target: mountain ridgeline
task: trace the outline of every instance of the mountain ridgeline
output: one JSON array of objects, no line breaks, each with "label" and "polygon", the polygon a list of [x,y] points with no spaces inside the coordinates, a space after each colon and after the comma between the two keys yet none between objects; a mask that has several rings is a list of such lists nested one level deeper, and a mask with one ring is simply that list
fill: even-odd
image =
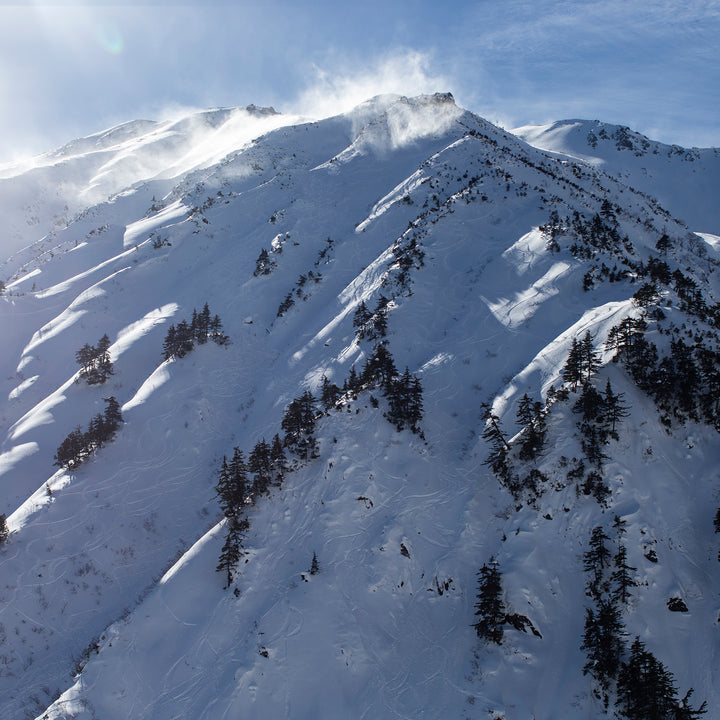
[{"label": "mountain ridgeline", "polygon": [[456,105],[450,94],[415,97],[378,96],[344,114],[315,121],[256,108],[211,110],[168,123],[130,122],[17,166],[6,166],[0,179],[8,211],[6,252],[0,259],[0,323],[5,349],[0,359],[0,716],[41,720],[379,717],[688,719],[720,713],[714,670],[720,631],[720,216],[716,203],[720,163],[717,151],[666,147],[625,128],[578,120],[508,133]]}]

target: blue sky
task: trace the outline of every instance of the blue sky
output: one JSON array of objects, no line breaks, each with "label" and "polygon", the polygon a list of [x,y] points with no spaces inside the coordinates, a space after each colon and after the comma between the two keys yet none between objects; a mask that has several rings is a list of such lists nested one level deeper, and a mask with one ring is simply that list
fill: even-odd
[{"label": "blue sky", "polygon": [[576,117],[623,123],[658,140],[692,146],[720,145],[720,0],[592,0],[485,0],[440,3],[435,0],[367,0],[361,4],[322,0],[202,1],[144,0],[26,0],[22,3],[0,0],[0,161],[51,148],[126,120],[165,117],[187,108],[273,104],[278,110],[321,114],[341,110],[375,93],[452,91],[458,103],[505,127]]}]

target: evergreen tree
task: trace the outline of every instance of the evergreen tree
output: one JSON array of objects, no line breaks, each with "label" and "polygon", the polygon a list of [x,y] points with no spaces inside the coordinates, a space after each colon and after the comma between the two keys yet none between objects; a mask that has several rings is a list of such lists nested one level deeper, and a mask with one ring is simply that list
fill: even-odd
[{"label": "evergreen tree", "polygon": [[103,430],[104,440],[112,440],[116,432],[124,421],[121,412],[120,406],[114,395],[104,399],[106,406],[104,413],[104,417]]},{"label": "evergreen tree", "polygon": [[586,426],[594,423],[599,420],[605,409],[605,404],[602,395],[589,382],[585,382],[581,393],[573,407],[573,412],[581,415],[581,425]]},{"label": "evergreen tree", "polygon": [[9,535],[9,527],[8,529],[6,514],[2,513],[0,516],[0,546],[6,542]]},{"label": "evergreen tree", "polygon": [[518,403],[517,420],[523,429],[520,439],[520,446],[519,457],[523,460],[534,460],[541,454],[544,445],[546,433],[546,424],[542,404],[538,401],[534,401],[525,393]]},{"label": "evergreen tree", "polygon": [[203,344],[207,341],[210,330],[211,318],[209,306],[206,301],[202,310],[197,317],[197,332],[196,336],[199,343]]},{"label": "evergreen tree", "polygon": [[604,689],[608,688],[610,679],[616,678],[620,665],[623,648],[623,641],[624,631],[619,611],[613,602],[605,599],[597,599],[597,612],[586,608],[586,618],[581,649],[585,650],[588,659],[583,669],[584,674],[590,673],[601,685]]},{"label": "evergreen tree", "polygon": [[221,552],[216,570],[220,572],[226,573],[226,582],[225,589],[229,588],[233,581],[234,577],[233,573],[238,563],[244,554],[242,548],[242,533],[248,529],[249,524],[245,518],[229,517],[227,520],[227,534]]},{"label": "evergreen tree", "polygon": [[175,356],[176,352],[176,329],[173,323],[168,328],[163,344],[163,356],[165,360],[167,360]]},{"label": "evergreen tree", "polygon": [[632,644],[628,661],[622,664],[618,677],[617,688],[618,705],[622,715],[630,720],[671,720],[676,717],[679,706],[673,675],[648,651],[638,637]]},{"label": "evergreen tree", "polygon": [[253,496],[264,494],[268,491],[272,478],[272,465],[270,455],[270,447],[264,438],[255,445],[248,458],[248,470],[254,474],[253,489]]},{"label": "evergreen tree", "polygon": [[396,426],[399,432],[407,426],[415,433],[420,433],[419,424],[422,419],[423,410],[422,389],[419,379],[411,375],[407,366],[404,372],[399,378],[394,378],[389,385],[386,394],[388,399],[389,409],[387,416],[388,420]]},{"label": "evergreen tree", "polygon": [[475,607],[475,615],[479,618],[474,625],[478,637],[498,644],[502,643],[506,613],[502,597],[501,575],[496,565],[491,558],[491,565],[484,564],[478,574],[478,588],[477,601]]},{"label": "evergreen tree", "polygon": [[565,365],[562,371],[562,377],[564,381],[570,383],[574,392],[581,381],[583,377],[582,358],[582,349],[580,343],[573,337],[571,348]]},{"label": "evergreen tree", "polygon": [[356,330],[357,338],[360,340],[365,337],[367,330],[367,326],[372,317],[372,314],[369,310],[364,300],[362,300],[356,309],[353,315],[353,326]]},{"label": "evergreen tree", "polygon": [[360,388],[360,381],[354,366],[352,366],[345,384],[346,388],[345,389],[355,394]]},{"label": "evergreen tree", "polygon": [[97,349],[97,355],[95,361],[95,366],[98,384],[104,383],[113,372],[113,367],[109,353],[111,342],[107,334],[104,334],[98,343]]},{"label": "evergreen tree", "polygon": [[628,416],[627,407],[623,403],[624,393],[615,394],[612,389],[610,381],[608,378],[606,385],[603,401],[604,419],[604,428],[607,434],[616,440],[620,440],[617,431],[617,427],[623,419]]},{"label": "evergreen tree", "polygon": [[303,460],[317,457],[317,444],[313,434],[315,427],[315,399],[310,391],[306,391],[300,398],[296,398],[288,405],[281,423],[281,427],[285,432],[284,445]]},{"label": "evergreen tree", "polygon": [[270,458],[272,466],[277,476],[277,479],[281,479],[286,469],[286,459],[282,443],[277,432],[273,438],[270,450]]},{"label": "evergreen tree", "polygon": [[319,565],[316,553],[314,551],[311,564],[310,575],[315,575],[319,573]]},{"label": "evergreen tree", "polygon": [[221,509],[226,517],[231,519],[239,517],[245,509],[245,500],[248,495],[247,468],[242,451],[237,446],[229,463],[225,456],[218,472],[218,481],[215,487]]},{"label": "evergreen tree", "polygon": [[193,337],[191,329],[186,320],[180,321],[175,329],[175,335],[174,356],[181,358],[193,350]]},{"label": "evergreen tree", "polygon": [[336,385],[328,380],[327,376],[323,375],[320,398],[321,404],[325,410],[328,410],[335,405],[341,393],[340,388]]},{"label": "evergreen tree", "polygon": [[222,323],[219,316],[216,314],[209,323],[208,336],[214,342],[219,345],[226,345],[229,339],[224,333]]},{"label": "evergreen tree", "polygon": [[70,469],[75,467],[82,463],[87,456],[86,437],[78,425],[65,439],[58,448],[55,457],[55,464],[66,469]]},{"label": "evergreen tree", "polygon": [[485,427],[482,436],[490,445],[490,452],[484,463],[490,466],[493,472],[504,486],[510,487],[512,483],[512,471],[509,459],[510,446],[502,430],[499,417],[492,412],[490,408],[486,407],[483,417]]},{"label": "evergreen tree", "polygon": [[96,353],[96,348],[87,343],[80,349],[76,353],[75,355],[77,363],[81,365],[80,376],[84,378],[90,373],[94,366],[94,362]]},{"label": "evergreen tree", "polygon": [[96,414],[89,423],[87,432],[85,433],[87,445],[93,449],[102,447],[107,437],[106,421],[102,414]]},{"label": "evergreen tree", "polygon": [[361,383],[368,386],[379,384],[386,392],[397,375],[397,371],[392,356],[384,344],[378,344],[375,347],[372,355],[368,358],[360,376]]},{"label": "evergreen tree", "polygon": [[589,383],[592,376],[599,369],[600,359],[598,353],[595,351],[593,343],[594,338],[588,330],[580,343],[580,363],[581,369],[585,382]]},{"label": "evergreen tree", "polygon": [[103,384],[113,372],[113,367],[110,359],[109,350],[111,343],[107,334],[104,334],[97,346],[93,346],[86,343],[75,355],[76,360],[81,367],[79,376],[89,384]]},{"label": "evergreen tree", "polygon": [[589,549],[583,554],[584,571],[592,573],[592,578],[588,585],[588,590],[590,595],[597,598],[607,589],[607,583],[604,577],[604,571],[609,568],[612,555],[606,544],[609,539],[602,527],[596,526],[592,531],[589,543]]},{"label": "evergreen tree", "polygon": [[615,569],[611,575],[610,581],[613,586],[611,597],[626,606],[630,596],[630,588],[638,586],[631,574],[637,569],[628,565],[627,560],[627,550],[624,544],[620,544],[617,552],[614,558]]}]

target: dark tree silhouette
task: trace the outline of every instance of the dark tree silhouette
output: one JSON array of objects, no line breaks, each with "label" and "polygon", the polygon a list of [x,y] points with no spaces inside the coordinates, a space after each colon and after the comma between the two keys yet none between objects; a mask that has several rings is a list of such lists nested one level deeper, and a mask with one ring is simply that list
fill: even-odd
[{"label": "dark tree silhouette", "polygon": [[505,617],[505,608],[502,598],[501,574],[492,559],[490,566],[484,564],[478,573],[478,588],[477,601],[475,607],[475,614],[478,619],[473,625],[479,638],[501,645],[503,637]]}]

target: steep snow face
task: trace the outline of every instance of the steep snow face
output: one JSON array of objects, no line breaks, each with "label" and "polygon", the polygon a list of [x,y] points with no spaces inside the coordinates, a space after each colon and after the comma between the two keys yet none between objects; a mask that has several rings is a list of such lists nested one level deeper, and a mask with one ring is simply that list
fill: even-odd
[{"label": "steep snow face", "polygon": [[26,161],[0,166],[0,207],[4,220],[4,229],[0,251],[0,260],[4,260],[22,248],[62,229],[81,211],[141,183],[156,182],[150,190],[151,194],[165,195],[178,177],[195,168],[215,164],[231,151],[272,128],[294,119],[281,116],[272,109],[250,106],[245,109],[220,109],[196,113],[180,119],[160,122],[132,121],[94,135],[74,141],[57,150]]},{"label": "steep snow face", "polygon": [[720,232],[720,212],[716,198],[720,179],[720,148],[688,149],[675,145],[667,145],[651,140],[627,127],[587,120],[565,120],[548,125],[519,127],[511,131],[535,147],[585,162],[603,171],[618,176],[621,181],[658,199],[660,204],[695,231],[715,233]]},{"label": "steep snow face", "polygon": [[[233,129],[233,110],[198,116],[210,145],[197,156],[183,143],[153,176],[122,187],[122,162],[108,165],[106,181],[120,188],[112,198],[86,207],[65,227],[5,261],[7,289],[0,300],[0,399],[0,511],[8,514],[9,539],[0,549],[0,717],[59,718],[380,717],[593,717],[602,712],[580,648],[587,600],[582,558],[593,526],[610,527],[615,513],[626,521],[628,557],[640,583],[623,615],[628,634],[641,636],[676,676],[680,688],[719,708],[712,674],[716,644],[693,642],[713,632],[718,588],[713,527],[718,447],[715,430],[695,424],[666,433],[652,405],[603,347],[611,327],[642,312],[632,297],[664,231],[671,243],[663,257],[689,273],[710,300],[718,292],[714,251],[650,199],[608,175],[537,150],[438,96],[375,98],[344,115],[300,124],[258,110],[242,115],[279,125],[250,139]],[[318,395],[324,377],[340,385],[373,354],[377,341],[384,341],[400,374],[406,366],[423,386],[422,436],[388,423],[389,402],[379,387],[348,395],[317,417],[318,458],[294,465],[281,484],[249,507],[244,557],[228,590],[216,568],[227,529],[214,492],[221,458],[280,432],[284,408],[307,389]],[[525,394],[541,403],[563,384],[561,371],[573,341],[589,331],[605,365],[595,383],[609,380],[633,408],[603,470],[612,494],[603,507],[568,475],[583,452],[571,395],[549,413],[547,448],[536,467],[549,478],[537,495],[513,496],[485,466],[483,403],[490,405],[512,437],[518,400]],[[503,573],[507,612],[525,616],[539,634],[508,628],[501,647],[480,642],[473,629],[477,570],[494,556]],[[85,429],[110,395],[117,399],[125,419],[115,438],[74,469],[52,465],[57,448],[75,427]],[[200,344],[185,357],[162,358],[166,333],[206,304],[221,317],[229,345]],[[70,165],[106,148],[141,142],[161,128],[140,123],[64,149]],[[76,352],[106,334],[114,372],[103,386],[81,380]],[[618,242],[584,246],[572,233],[573,213]],[[361,303],[387,322],[387,334],[372,340],[355,319]],[[670,614],[665,603],[674,594],[683,597],[691,612]],[[680,323],[679,299],[666,288],[667,314]],[[314,553],[321,571],[309,575]]]}]

